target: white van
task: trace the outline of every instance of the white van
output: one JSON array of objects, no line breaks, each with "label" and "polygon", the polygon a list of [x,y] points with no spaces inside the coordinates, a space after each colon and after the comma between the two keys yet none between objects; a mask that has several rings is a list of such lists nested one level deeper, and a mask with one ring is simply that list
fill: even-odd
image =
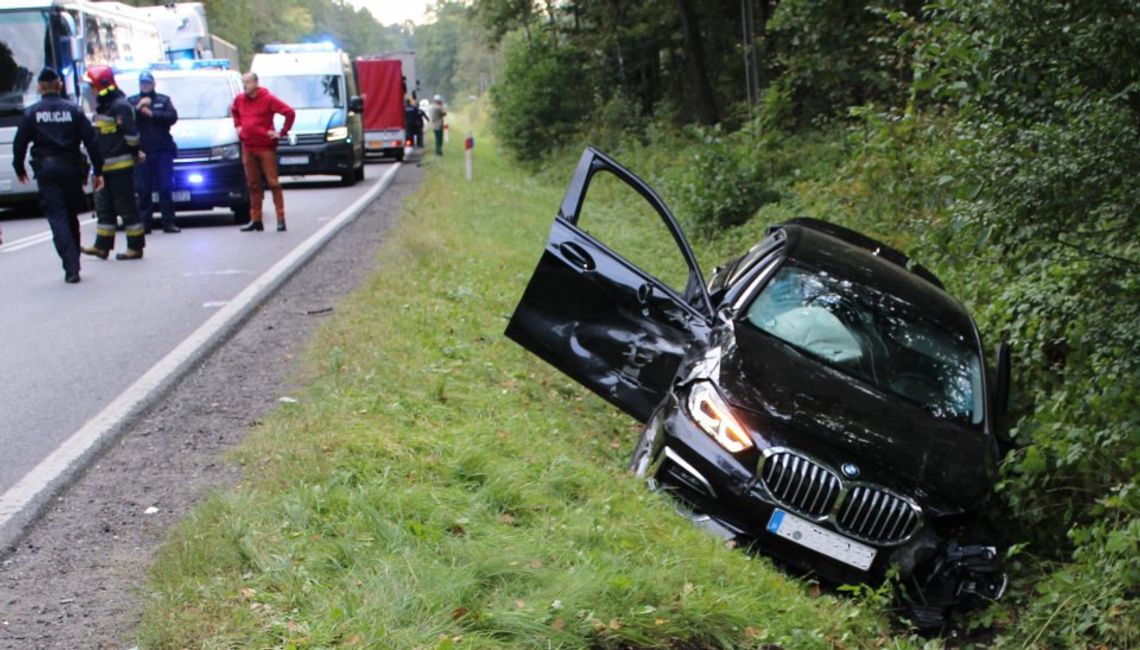
[{"label": "white van", "polygon": [[[254,57],[250,70],[259,76],[259,84],[296,110],[296,119],[288,140],[278,144],[278,165],[280,175],[339,175],[344,184],[351,185],[364,178],[364,150],[362,120],[363,105],[348,54],[327,43],[307,43],[303,44],[270,44]],[[278,129],[283,125],[283,117],[278,116],[275,123]]]}]

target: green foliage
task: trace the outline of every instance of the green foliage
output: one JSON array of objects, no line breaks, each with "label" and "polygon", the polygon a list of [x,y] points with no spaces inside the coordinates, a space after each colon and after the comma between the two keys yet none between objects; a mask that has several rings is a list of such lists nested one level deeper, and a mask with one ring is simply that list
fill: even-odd
[{"label": "green foliage", "polygon": [[767,168],[763,154],[764,145],[744,132],[738,132],[735,137],[727,136],[716,129],[703,129],[692,127],[701,145],[691,150],[672,189],[679,202],[680,213],[690,235],[708,238],[728,228],[741,225],[750,219],[762,205],[775,201],[779,198],[766,179]]},{"label": "green foliage", "polygon": [[779,66],[781,83],[793,91],[801,124],[816,117],[827,117],[840,114],[850,106],[895,100],[904,94],[909,62],[908,53],[898,51],[893,45],[898,36],[898,28],[885,18],[879,5],[903,5],[903,2],[868,3],[860,2],[819,2],[815,0],[786,0],[779,3],[767,26]]},{"label": "green foliage", "polygon": [[588,115],[592,107],[589,97],[575,90],[578,74],[573,52],[561,46],[551,38],[541,33],[528,42],[517,34],[505,43],[503,55],[505,59],[501,81],[492,87],[491,96],[494,107],[494,130],[497,137],[519,160],[534,161],[549,153],[574,133],[580,121]]}]

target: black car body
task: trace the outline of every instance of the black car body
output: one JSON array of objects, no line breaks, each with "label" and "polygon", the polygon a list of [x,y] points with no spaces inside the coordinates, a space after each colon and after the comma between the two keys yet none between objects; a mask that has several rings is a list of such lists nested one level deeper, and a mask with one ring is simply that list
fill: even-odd
[{"label": "black car body", "polygon": [[[602,153],[585,150],[550,232],[546,249],[506,330],[511,338],[645,424],[630,465],[638,475],[677,498],[693,518],[725,536],[749,542],[766,553],[837,583],[880,584],[894,564],[920,625],[939,625],[952,608],[1000,596],[1007,582],[994,546],[976,522],[994,486],[1008,374],[1008,353],[1000,347],[996,372],[987,370],[980,333],[964,307],[946,293],[935,276],[890,247],[848,229],[817,220],[798,219],[770,228],[766,239],[716,271],[707,284],[675,219],[650,187]],[[630,263],[579,227],[578,218],[591,182],[601,173],[612,173],[649,203],[668,228],[690,273],[686,287],[680,292]]]}]

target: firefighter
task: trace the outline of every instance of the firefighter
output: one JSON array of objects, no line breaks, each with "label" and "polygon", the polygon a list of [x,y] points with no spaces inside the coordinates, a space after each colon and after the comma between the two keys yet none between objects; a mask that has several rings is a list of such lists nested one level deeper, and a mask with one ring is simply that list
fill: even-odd
[{"label": "firefighter", "polygon": [[149,70],[143,70],[139,76],[139,94],[129,97],[128,102],[135,108],[140,137],[140,147],[145,155],[145,162],[136,165],[134,175],[140,216],[146,235],[152,231],[154,210],[152,192],[157,193],[162,220],[162,232],[167,233],[178,233],[182,230],[175,225],[175,212],[172,192],[173,176],[173,163],[176,151],[176,145],[170,133],[171,126],[177,122],[178,115],[170,97],[155,91],[155,78]]},{"label": "firefighter", "polygon": [[144,227],[139,218],[133,180],[136,161],[145,161],[145,155],[139,150],[139,136],[133,109],[123,93],[117,86],[111,68],[102,65],[89,67],[87,77],[97,95],[97,102],[94,123],[99,151],[103,156],[104,187],[94,195],[97,219],[96,238],[93,246],[80,248],[82,253],[106,259],[114,247],[117,216],[121,216],[126,233],[127,251],[116,255],[118,260],[136,260],[142,258],[145,244]]},{"label": "firefighter", "polygon": [[31,165],[38,183],[41,210],[49,222],[56,250],[62,261],[67,283],[78,283],[80,279],[79,243],[80,237],[78,215],[85,202],[83,186],[87,176],[86,160],[80,149],[80,141],[84,144],[94,172],[94,190],[99,191],[103,185],[103,162],[92,125],[80,107],[61,97],[62,82],[57,72],[49,67],[42,70],[37,78],[39,92],[43,98],[26,110],[17,129],[13,146],[13,164],[19,183],[29,183],[24,163],[29,144],[33,147]]}]

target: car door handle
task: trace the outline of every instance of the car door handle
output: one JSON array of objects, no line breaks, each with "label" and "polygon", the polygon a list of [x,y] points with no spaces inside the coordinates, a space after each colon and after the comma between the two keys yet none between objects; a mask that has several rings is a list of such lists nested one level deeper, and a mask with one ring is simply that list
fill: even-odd
[{"label": "car door handle", "polygon": [[576,266],[584,270],[590,271],[596,268],[595,262],[586,250],[580,245],[573,242],[564,242],[559,245],[559,250],[566,259]]},{"label": "car door handle", "polygon": [[646,305],[653,296],[654,288],[652,284],[647,282],[639,286],[637,293],[637,299],[639,304]]}]

